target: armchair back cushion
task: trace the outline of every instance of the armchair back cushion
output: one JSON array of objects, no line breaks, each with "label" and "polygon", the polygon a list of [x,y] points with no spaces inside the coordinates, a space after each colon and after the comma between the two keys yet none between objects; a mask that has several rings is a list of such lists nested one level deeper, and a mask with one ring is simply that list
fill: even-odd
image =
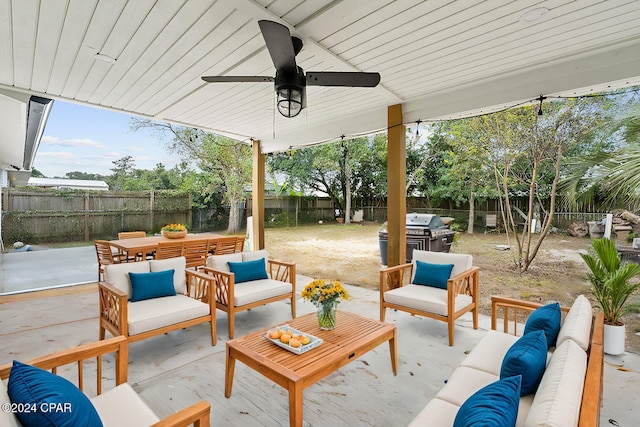
[{"label": "armchair back cushion", "polygon": [[261,249],[263,250],[254,251],[250,251],[242,252],[242,260],[243,262],[255,260],[263,258],[265,261],[269,258],[267,250]]},{"label": "armchair back cushion", "polygon": [[[53,427],[61,425],[80,425],[103,426],[98,414],[88,398],[75,385],[64,378],[39,368],[14,361],[11,370],[8,383],[8,393],[12,403],[21,403],[35,406],[37,410],[33,411],[21,411],[17,413],[20,423],[25,427]],[[41,404],[52,410],[42,410]],[[66,405],[70,405],[69,410],[65,411]]]},{"label": "armchair back cushion", "polygon": [[231,271],[229,267],[229,262],[236,262],[238,263],[243,261],[242,253],[233,253],[231,254],[217,255],[213,255],[208,257],[206,263],[207,266],[217,270],[229,273]]},{"label": "armchair back cushion", "polygon": [[106,265],[104,271],[104,280],[127,294],[129,299],[131,298],[132,294],[131,284],[129,276],[129,272],[138,273],[148,273],[150,269],[148,261],[139,261],[141,262],[122,263],[118,264]]},{"label": "armchair back cushion", "polygon": [[160,260],[153,260],[149,261],[150,269],[151,272],[155,272],[164,271],[172,269],[174,270],[173,282],[176,293],[182,295],[186,294],[186,257],[177,257],[175,258],[171,258]]},{"label": "armchair back cushion", "polygon": [[175,296],[176,292],[174,286],[174,269],[162,271],[143,273],[129,273],[132,289],[131,301],[133,302],[162,297],[171,296]]},{"label": "armchair back cushion", "polygon": [[[450,277],[454,277],[472,268],[473,264],[473,257],[468,254],[456,254],[440,252],[435,252],[419,250],[413,250],[413,262],[420,261],[432,264],[453,264]],[[414,280],[417,269],[414,266],[412,281]]]}]

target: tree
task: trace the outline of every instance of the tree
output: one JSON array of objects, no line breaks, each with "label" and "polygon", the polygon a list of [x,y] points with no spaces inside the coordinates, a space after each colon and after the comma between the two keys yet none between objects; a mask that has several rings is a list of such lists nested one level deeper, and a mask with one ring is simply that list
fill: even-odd
[{"label": "tree", "polygon": [[169,150],[179,155],[185,161],[194,165],[201,172],[192,177],[190,184],[197,183],[198,188],[194,188],[203,198],[205,202],[212,200],[217,192],[223,193],[223,201],[229,208],[229,223],[227,233],[238,233],[241,229],[240,205],[246,198],[246,188],[251,185],[252,167],[252,153],[250,147],[237,141],[197,129],[173,125],[169,123],[133,118],[131,124],[133,130],[144,128],[152,129],[160,140],[164,141]]},{"label": "tree", "polygon": [[128,178],[132,177],[135,169],[135,163],[132,156],[126,156],[112,162],[115,166],[110,170],[114,173],[106,179],[109,186],[109,188],[114,191],[124,191],[125,183]]}]

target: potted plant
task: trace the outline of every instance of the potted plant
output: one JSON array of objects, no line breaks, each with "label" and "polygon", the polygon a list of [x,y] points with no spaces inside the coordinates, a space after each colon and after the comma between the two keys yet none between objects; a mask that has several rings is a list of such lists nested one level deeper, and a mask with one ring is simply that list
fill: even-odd
[{"label": "potted plant", "polygon": [[178,238],[184,238],[187,234],[187,229],[185,225],[179,224],[168,224],[161,228],[161,233],[164,237],[173,239]]},{"label": "potted plant", "polygon": [[593,239],[592,246],[594,254],[580,254],[590,270],[587,276],[593,287],[594,296],[600,309],[603,311],[605,327],[604,336],[604,351],[609,354],[620,354],[624,352],[625,336],[625,327],[621,320],[626,311],[626,301],[640,286],[640,282],[637,278],[640,274],[640,264],[623,262],[613,242],[607,238]]},{"label": "potted plant", "polygon": [[326,282],[320,279],[315,279],[304,288],[301,294],[302,298],[306,300],[310,300],[318,309],[318,319],[319,325],[322,330],[331,330],[335,328],[336,324],[336,313],[337,305],[342,299],[346,300],[350,297],[347,291],[340,282],[336,281]]}]

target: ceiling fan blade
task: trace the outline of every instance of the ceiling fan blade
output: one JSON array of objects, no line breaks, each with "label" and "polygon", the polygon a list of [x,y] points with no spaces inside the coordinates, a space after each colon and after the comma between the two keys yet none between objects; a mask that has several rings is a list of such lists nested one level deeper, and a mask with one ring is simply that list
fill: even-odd
[{"label": "ceiling fan blade", "polygon": [[306,73],[306,84],[313,86],[334,86],[357,87],[376,87],[380,81],[380,74],[376,72],[313,72],[311,71]]},{"label": "ceiling fan blade", "polygon": [[295,58],[295,51],[289,29],[285,26],[276,22],[265,20],[259,20],[259,25],[272,60],[276,70],[282,70],[295,71],[297,68]]},{"label": "ceiling fan blade", "polygon": [[275,78],[268,76],[202,76],[202,80],[206,82],[213,83],[220,82],[224,83],[237,82],[273,82]]}]

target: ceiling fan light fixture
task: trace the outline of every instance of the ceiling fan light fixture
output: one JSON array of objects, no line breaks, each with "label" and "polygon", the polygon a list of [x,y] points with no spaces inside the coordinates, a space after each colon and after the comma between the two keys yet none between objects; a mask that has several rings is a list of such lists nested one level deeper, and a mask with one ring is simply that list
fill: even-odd
[{"label": "ceiling fan light fixture", "polygon": [[288,118],[292,118],[297,116],[303,108],[303,94],[301,90],[297,88],[285,87],[277,89],[277,108],[280,114]]}]

